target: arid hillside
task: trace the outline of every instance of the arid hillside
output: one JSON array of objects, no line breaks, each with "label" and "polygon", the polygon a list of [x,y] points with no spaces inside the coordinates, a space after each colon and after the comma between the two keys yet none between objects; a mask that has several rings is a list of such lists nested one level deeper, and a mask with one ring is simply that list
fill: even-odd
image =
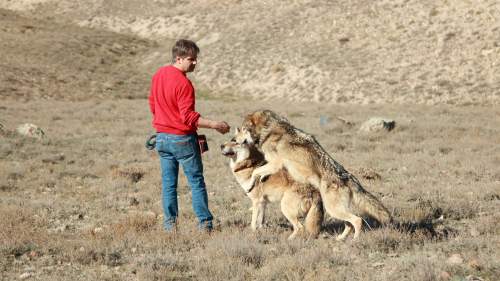
[{"label": "arid hillside", "polygon": [[35,19],[19,15],[12,11],[0,9],[0,50],[2,57],[0,64],[0,93],[2,97],[18,100],[54,99],[77,100],[86,100],[90,98],[133,97],[143,97],[147,91],[145,82],[149,79],[146,70],[139,68],[142,64],[140,56],[155,47],[153,43],[136,38],[111,32],[90,29],[43,19]]},{"label": "arid hillside", "polygon": [[[249,96],[264,99],[280,97],[296,101],[313,101],[337,103],[376,104],[394,103],[413,104],[499,104],[500,100],[500,6],[497,0],[474,1],[461,0],[457,1],[365,1],[361,0],[347,1],[279,1],[275,0],[247,1],[232,0],[184,1],[161,0],[149,1],[132,0],[118,1],[23,0],[19,1],[1,1],[0,7],[16,10],[28,16],[138,36],[159,42],[162,48],[140,59],[146,62],[154,61],[162,65],[168,58],[169,40],[185,37],[198,41],[203,51],[196,79],[207,87],[223,95]],[[124,42],[123,48],[131,48],[133,43]],[[94,45],[84,46],[95,50]]]}]

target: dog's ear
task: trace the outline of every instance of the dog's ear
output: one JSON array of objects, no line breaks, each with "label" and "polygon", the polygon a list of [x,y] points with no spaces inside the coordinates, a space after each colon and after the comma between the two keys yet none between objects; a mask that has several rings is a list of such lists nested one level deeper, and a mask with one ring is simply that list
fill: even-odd
[{"label": "dog's ear", "polygon": [[252,115],[251,122],[253,126],[257,125],[257,123],[259,119],[259,117],[257,113],[256,113]]},{"label": "dog's ear", "polygon": [[[252,127],[256,125],[256,123],[257,119],[258,121],[257,112],[253,112],[255,113],[249,114],[247,115],[244,120],[244,124],[246,123],[248,125],[252,126]],[[249,123],[251,124],[248,124]]]},{"label": "dog's ear", "polygon": [[261,111],[257,111],[252,114],[250,119],[253,126],[251,127],[258,127],[264,124],[264,120],[268,119],[267,118],[267,116],[265,112]]}]

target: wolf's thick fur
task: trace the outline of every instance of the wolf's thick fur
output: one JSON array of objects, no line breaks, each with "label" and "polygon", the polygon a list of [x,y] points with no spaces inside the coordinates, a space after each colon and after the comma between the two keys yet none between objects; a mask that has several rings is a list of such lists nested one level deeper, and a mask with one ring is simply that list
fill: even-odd
[{"label": "wolf's thick fur", "polygon": [[[298,183],[292,180],[285,170],[282,169],[271,175],[263,182],[257,181],[255,186],[246,194],[252,200],[252,218],[251,227],[255,230],[261,227],[264,221],[265,210],[267,202],[280,202],[282,212],[293,226],[293,232],[288,239],[292,239],[304,229],[310,237],[316,238],[319,234],[324,216],[320,193],[312,186]],[[239,183],[243,186],[247,181],[251,179],[252,173],[257,167],[265,164],[264,156],[253,146],[244,143],[240,144],[233,142],[228,142],[220,146],[224,155],[230,158],[230,168]],[[305,216],[304,227],[298,219]]]},{"label": "wolf's thick fur", "polygon": [[251,178],[243,187],[248,190],[257,178],[262,178],[279,170],[285,168],[293,179],[301,183],[309,183],[319,190],[326,210],[331,216],[346,222],[344,232],[336,239],[343,240],[349,234],[354,226],[354,238],[358,238],[363,220],[352,212],[351,207],[356,207],[364,213],[374,218],[382,224],[389,223],[392,219],[390,213],[373,195],[366,191],[355,177],[346,170],[325,151],[312,135],[306,133],[290,124],[288,120],[269,110],[263,110],[249,114],[244,120],[241,131],[236,135],[236,142],[241,143],[246,142],[255,144],[263,153],[268,163],[254,170]]}]

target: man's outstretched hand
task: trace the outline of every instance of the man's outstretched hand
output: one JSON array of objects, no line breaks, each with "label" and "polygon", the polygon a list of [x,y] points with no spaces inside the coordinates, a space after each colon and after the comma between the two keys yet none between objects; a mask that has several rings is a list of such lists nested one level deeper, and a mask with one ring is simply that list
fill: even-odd
[{"label": "man's outstretched hand", "polygon": [[219,133],[224,134],[225,134],[230,131],[230,127],[227,122],[223,121],[219,122],[217,122],[213,128],[219,132]]}]

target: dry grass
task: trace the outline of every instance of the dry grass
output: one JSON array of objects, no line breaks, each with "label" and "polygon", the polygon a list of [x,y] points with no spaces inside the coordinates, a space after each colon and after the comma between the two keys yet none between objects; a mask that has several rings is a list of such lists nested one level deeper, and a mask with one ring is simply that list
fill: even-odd
[{"label": "dry grass", "polygon": [[[185,177],[181,177],[179,186],[180,226],[177,235],[167,234],[161,230],[160,173],[157,155],[142,147],[150,128],[146,101],[115,100],[98,102],[49,102],[23,103],[9,101],[2,114],[5,131],[12,130],[20,120],[32,119],[47,132],[44,140],[27,139],[13,133],[2,135],[1,152],[1,257],[2,275],[9,280],[31,271],[37,279],[52,280],[84,279],[101,280],[171,280],[198,279],[225,280],[437,280],[446,272],[452,277],[478,276],[493,281],[499,272],[499,183],[496,168],[499,164],[498,147],[493,145],[500,135],[497,121],[490,117],[500,115],[497,108],[451,107],[416,107],[411,109],[395,106],[366,106],[350,107],[278,102],[274,109],[288,116],[294,124],[314,134],[332,155],[360,178],[368,189],[379,197],[395,216],[397,223],[387,227],[368,226],[358,242],[336,243],[332,237],[342,230],[342,224],[326,219],[322,238],[310,241],[287,241],[291,228],[275,206],[269,207],[268,227],[257,234],[249,231],[250,203],[231,175],[225,158],[218,151],[218,145],[229,137],[206,131],[211,149],[204,159],[211,208],[216,218],[216,229],[210,236],[198,233]],[[268,107],[267,103],[253,102],[250,108],[236,102],[209,99],[200,101],[198,107],[206,116],[229,120],[233,126],[238,125],[244,113],[256,108]],[[361,122],[381,111],[397,120],[398,126],[391,133],[367,135],[357,132]],[[355,125],[334,133],[330,129],[338,125],[335,116],[341,116]],[[459,253],[464,261],[450,265],[447,258]],[[328,115],[331,123],[319,124],[319,116]],[[54,116],[63,116],[63,122],[54,121]]]},{"label": "dry grass", "polygon": [[[339,7],[326,0],[315,5],[303,0],[280,8],[278,14],[267,8],[268,2],[225,1],[190,1],[188,7],[203,14],[201,28],[198,15],[176,12],[186,10],[185,1],[174,9],[165,9],[165,1],[122,1],[119,8],[116,1],[23,1],[0,4],[10,6],[41,2],[23,15],[0,9],[0,52],[4,55],[0,67],[0,279],[67,280],[478,280],[497,280],[500,275],[500,189],[500,109],[487,101],[498,101],[498,79],[489,63],[495,58],[495,27],[484,10],[495,1],[481,2],[470,22],[464,22],[464,34],[447,30],[472,9],[464,0],[455,6],[446,1],[435,7],[416,2],[400,4],[384,1],[368,5],[363,1],[349,1]],[[166,234],[162,229],[161,185],[158,155],[143,148],[147,136],[152,132],[146,99],[149,78],[155,68],[166,61],[165,45],[123,34],[74,26],[74,20],[99,27],[144,25],[144,17],[149,31],[169,31],[161,36],[180,36],[169,21],[173,18],[190,27],[180,33],[198,30],[204,57],[195,81],[198,89],[223,89],[217,93],[207,90],[198,91],[197,109],[208,118],[227,120],[233,127],[239,125],[245,113],[267,107],[287,116],[298,127],[315,135],[324,148],[360,179],[366,188],[382,200],[397,220],[393,225],[381,227],[369,220],[359,241],[335,242],[334,236],[342,231],[342,223],[326,218],[320,239],[286,241],[292,228],[276,206],[270,205],[265,230],[250,232],[250,202],[231,175],[227,161],[217,149],[229,137],[201,129],[208,137],[210,151],[203,156],[211,210],[215,217],[215,231],[210,235],[198,232],[186,179],[181,175],[179,185],[180,218],[177,234]],[[396,128],[388,133],[361,134],[358,130],[363,121],[378,115],[396,120]],[[47,136],[41,140],[26,138],[14,133],[17,125],[29,122],[40,126]],[[312,100],[355,103],[388,101],[407,105],[345,105],[309,102]],[[324,46],[296,39],[309,33],[328,37]],[[267,29],[280,30],[298,32],[290,38],[270,40]],[[222,28],[240,28],[232,22],[243,11],[244,32]],[[436,42],[441,45],[436,59],[422,50],[433,49]],[[400,19],[399,14],[405,19],[400,26],[386,25],[386,20]],[[323,32],[332,19],[338,20],[337,29]],[[141,14],[122,22],[133,11]],[[336,17],[325,14],[326,9],[342,16]],[[106,22],[104,16],[116,17],[116,21]],[[448,54],[451,41],[458,47]],[[347,15],[344,11],[353,9],[360,13]],[[306,88],[296,81],[309,81]],[[313,21],[294,25],[306,18]],[[485,60],[475,59],[480,51]],[[249,92],[260,99],[248,99]],[[424,17],[411,11],[424,11]],[[457,6],[457,13],[447,11]],[[268,45],[279,41],[279,47]]]}]

